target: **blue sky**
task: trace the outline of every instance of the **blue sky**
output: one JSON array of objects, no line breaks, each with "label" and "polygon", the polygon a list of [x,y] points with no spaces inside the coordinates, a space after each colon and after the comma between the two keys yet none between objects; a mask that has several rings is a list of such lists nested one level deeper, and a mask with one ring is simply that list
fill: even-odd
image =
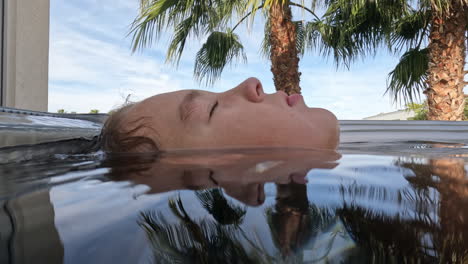
[{"label": "blue sky", "polygon": [[[127,36],[129,26],[137,14],[139,0],[51,0],[49,74],[49,112],[55,112],[60,108],[68,111],[87,112],[91,109],[98,109],[102,112],[106,112],[122,104],[129,93],[132,101],[140,100],[155,94],[184,89],[202,89],[210,91],[219,92],[232,88],[245,79],[252,76],[260,79],[267,93],[274,93],[270,62],[261,56],[259,49],[262,36],[262,19],[259,15],[250,30],[245,26],[238,32],[247,53],[248,63],[226,68],[220,80],[212,87],[206,87],[195,82],[192,74],[195,55],[201,45],[200,40],[192,39],[186,49],[178,68],[165,63],[165,54],[169,38],[163,36],[152,48],[133,54],[131,52],[131,37]],[[401,105],[392,104],[389,95],[384,95],[388,73],[393,69],[399,59],[397,55],[390,55],[383,51],[374,58],[367,58],[352,65],[350,70],[336,69],[331,58],[327,59],[313,52],[306,53],[300,63],[301,85],[306,103],[311,107],[320,107],[332,110],[340,120],[356,119],[401,109]]]}]

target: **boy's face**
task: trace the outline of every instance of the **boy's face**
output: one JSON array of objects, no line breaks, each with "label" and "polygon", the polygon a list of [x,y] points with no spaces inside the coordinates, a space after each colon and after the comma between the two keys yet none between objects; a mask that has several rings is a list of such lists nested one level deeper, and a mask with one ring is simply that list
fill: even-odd
[{"label": "boy's face", "polygon": [[331,112],[320,108],[310,108],[306,106],[301,96],[293,96],[289,97],[283,92],[277,92],[273,94],[265,94],[259,81],[254,78],[249,78],[234,88],[223,93],[216,93],[194,90],[186,90],[162,94],[151,97],[133,106],[127,114],[128,120],[135,120],[141,117],[146,117],[144,124],[150,128],[138,132],[153,139],[159,145],[161,150],[182,149],[209,149],[251,147],[292,147],[305,148],[336,149],[339,139],[339,128],[337,119]]}]

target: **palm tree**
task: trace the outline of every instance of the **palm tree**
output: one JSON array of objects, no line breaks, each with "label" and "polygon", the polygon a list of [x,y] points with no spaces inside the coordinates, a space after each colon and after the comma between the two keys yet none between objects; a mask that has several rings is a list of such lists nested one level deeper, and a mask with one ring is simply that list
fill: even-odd
[{"label": "palm tree", "polygon": [[[377,48],[384,45],[394,52],[406,50],[395,68],[389,75],[387,91],[393,95],[395,101],[402,99],[406,102],[413,102],[421,91],[426,94],[429,108],[428,115],[428,120],[463,120],[465,103],[463,90],[464,85],[466,46],[465,38],[467,27],[468,0],[396,0],[392,1],[382,0],[324,0],[328,7],[323,19],[311,24],[305,34],[308,39],[312,40],[311,45],[319,46],[324,54],[333,56],[337,62],[344,62],[346,66],[356,58],[365,55],[374,54]],[[316,35],[321,35],[322,42],[315,41]]]},{"label": "palm tree", "polygon": [[[206,41],[196,55],[194,74],[199,81],[205,80],[212,84],[220,75],[225,66],[239,60],[246,61],[246,53],[238,35],[233,32],[248,18],[253,21],[258,10],[263,10],[266,17],[265,36],[262,49],[270,59],[276,89],[285,91],[289,94],[300,93],[300,73],[298,67],[299,58],[308,50],[316,50],[326,56],[333,56],[337,65],[349,66],[356,58],[374,54],[379,47],[386,46],[393,52],[405,51],[396,67],[389,75],[387,91],[393,95],[395,101],[413,102],[423,91],[427,96],[429,109],[427,117],[431,120],[462,120],[464,113],[464,69],[466,50],[465,36],[468,22],[467,18],[468,0],[312,0],[312,8],[307,8],[302,0],[300,4],[289,0],[207,0],[140,0],[140,13],[132,25],[133,51],[151,45],[165,29],[175,31],[167,52],[167,61],[172,61],[177,64],[184,50],[187,39],[191,36],[200,38],[207,36]],[[299,7],[313,16],[311,21],[292,21],[291,7]],[[325,13],[320,17],[314,13],[319,6],[325,9]],[[232,28],[228,26],[232,21],[236,22]]]},{"label": "palm tree", "polygon": [[439,12],[433,9],[437,8],[437,4],[432,1],[431,6],[434,11],[431,18],[431,28],[429,38],[429,61],[427,75],[429,88],[425,91],[427,95],[429,107],[429,111],[428,116],[430,120],[462,120],[464,115],[464,106],[465,102],[463,89],[465,84],[464,81],[464,69],[466,53],[466,43],[467,15],[468,1],[464,0],[452,0],[447,2],[445,7]]},{"label": "palm tree", "polygon": [[[241,23],[254,19],[257,11],[262,10],[266,17],[265,34],[263,49],[271,60],[271,68],[276,89],[285,91],[289,94],[302,92],[299,84],[300,74],[298,67],[300,51],[299,47],[303,36],[297,34],[298,28],[302,26],[301,22],[292,20],[291,7],[299,7],[315,16],[313,11],[302,4],[295,3],[289,0],[236,0],[204,0],[140,0],[140,11],[132,26],[131,33],[133,37],[133,51],[149,46],[158,38],[163,30],[170,30],[174,32],[167,53],[167,61],[178,63],[189,37],[196,37],[201,38],[207,36],[206,41],[196,55],[194,73],[195,77],[200,81],[204,80],[211,85],[220,75],[225,66],[239,60],[245,62],[247,58],[242,44],[235,31]],[[229,27],[232,23],[234,27]]]}]

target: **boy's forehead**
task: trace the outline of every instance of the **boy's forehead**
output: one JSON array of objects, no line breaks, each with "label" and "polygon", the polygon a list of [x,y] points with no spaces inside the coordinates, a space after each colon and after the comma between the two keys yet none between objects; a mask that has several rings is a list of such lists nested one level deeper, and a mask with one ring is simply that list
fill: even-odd
[{"label": "boy's forehead", "polygon": [[164,122],[165,119],[170,120],[178,117],[178,109],[180,105],[186,96],[187,95],[196,90],[180,90],[180,91],[158,94],[148,98],[132,106],[127,113],[127,116],[130,122],[133,120],[139,119],[142,117],[150,117],[154,121],[158,120]]},{"label": "boy's forehead", "polygon": [[128,128],[131,129],[142,122],[144,122],[144,127],[148,128],[136,133],[142,133],[155,138],[155,141],[159,142],[161,148],[166,148],[173,147],[173,142],[180,142],[184,134],[181,132],[184,127],[180,119],[180,106],[185,97],[195,90],[183,90],[179,91],[155,95],[135,105],[134,109],[132,109],[128,116],[127,123]]},{"label": "boy's forehead", "polygon": [[165,93],[154,95],[144,100],[137,104],[137,109],[141,111],[142,110],[147,109],[148,107],[155,108],[153,107],[163,106],[167,104],[172,104],[176,102],[178,100],[180,100],[182,91],[178,91],[174,92]]},{"label": "boy's forehead", "polygon": [[160,104],[169,103],[173,103],[177,101],[181,101],[185,95],[191,92],[197,90],[179,90],[179,91],[157,94],[148,98],[141,102],[142,103],[146,104],[147,103],[151,104],[155,103]]}]

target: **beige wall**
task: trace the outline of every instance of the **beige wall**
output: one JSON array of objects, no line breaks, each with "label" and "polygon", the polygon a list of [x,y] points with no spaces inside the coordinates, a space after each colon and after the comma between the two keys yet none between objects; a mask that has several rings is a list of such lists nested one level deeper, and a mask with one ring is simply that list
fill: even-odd
[{"label": "beige wall", "polygon": [[381,114],[369,117],[363,118],[363,120],[409,120],[407,119],[413,117],[417,114],[414,111],[410,110],[409,111],[403,110],[398,110],[400,111],[396,111],[387,113],[381,113]]},{"label": "beige wall", "polygon": [[4,59],[4,71],[3,76],[4,96],[2,104],[5,106],[32,110],[47,111],[48,101],[48,63],[49,41],[49,0],[5,0],[5,12]]}]

